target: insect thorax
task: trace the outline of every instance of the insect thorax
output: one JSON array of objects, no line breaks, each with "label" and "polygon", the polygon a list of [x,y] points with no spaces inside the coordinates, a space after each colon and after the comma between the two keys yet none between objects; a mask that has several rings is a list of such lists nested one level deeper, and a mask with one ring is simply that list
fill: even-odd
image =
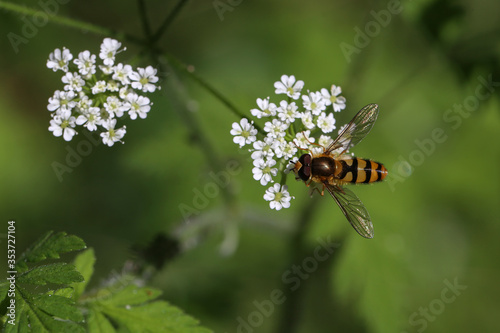
[{"label": "insect thorax", "polygon": [[335,160],[333,158],[325,156],[321,156],[319,157],[313,158],[311,165],[311,171],[312,175],[319,177],[330,177],[334,175],[335,175],[336,169],[337,169]]}]

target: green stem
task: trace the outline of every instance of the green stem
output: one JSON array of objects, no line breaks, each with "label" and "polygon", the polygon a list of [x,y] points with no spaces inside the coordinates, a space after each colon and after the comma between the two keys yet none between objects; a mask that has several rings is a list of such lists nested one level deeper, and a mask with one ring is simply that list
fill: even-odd
[{"label": "green stem", "polygon": [[144,34],[146,35],[147,39],[151,39],[152,33],[148,18],[147,19],[147,14],[146,5],[144,0],[138,0],[139,15],[142,23]]},{"label": "green stem", "polygon": [[282,186],[286,184],[287,175],[284,171],[288,164],[289,163],[282,163],[282,165],[280,165],[280,169],[279,170],[281,174],[280,183],[281,187]]},{"label": "green stem", "polygon": [[163,34],[167,29],[184,6],[187,2],[189,0],[180,0],[176,5],[172,11],[152,37],[150,41],[153,45],[154,44],[160,39]]},{"label": "green stem", "polygon": [[[309,255],[307,246],[305,243],[305,238],[307,234],[307,228],[309,224],[313,219],[315,209],[319,202],[318,197],[314,197],[314,198],[305,202],[298,216],[298,224],[297,228],[292,236],[290,244],[290,261],[288,267],[289,267],[303,261],[303,259]],[[286,300],[282,307],[281,317],[276,332],[281,333],[290,333],[296,331],[300,322],[301,306],[303,301],[303,297],[307,283],[306,279],[297,290],[292,290],[289,288],[284,288]]]},{"label": "green stem", "polygon": [[[210,167],[214,172],[223,171],[223,163],[207,136],[205,134],[197,119],[193,113],[184,106],[183,101],[189,100],[186,92],[181,82],[175,75],[169,76],[169,84],[172,89],[167,89],[173,94],[169,99],[173,105],[175,110],[185,125],[189,132],[190,139],[198,145],[201,151]],[[228,208],[231,212],[235,204],[235,199],[233,192],[232,185],[229,184],[225,186],[221,186],[221,192]]]},{"label": "green stem", "polygon": [[[247,118],[248,116],[243,113],[239,110],[221,93],[208,83],[200,77],[194,73],[194,72],[191,68],[184,64],[173,56],[169,54],[165,53],[165,56],[170,63],[176,68],[184,72],[209,92],[239,118]],[[266,135],[267,133],[258,125],[254,123],[253,126],[257,129],[260,134]]]},{"label": "green stem", "polygon": [[[314,275],[302,281],[299,288],[293,290],[290,288],[284,288],[284,299],[286,299],[281,308],[281,317],[278,321],[277,333],[293,333],[299,331],[301,321],[304,317],[304,313],[308,310],[305,307],[305,298],[306,294],[311,292],[311,287],[321,281],[330,281],[331,272],[329,268],[339,256],[340,251],[337,250],[331,254],[327,260],[323,262]],[[305,202],[299,213],[298,220],[298,226],[293,235],[289,245],[290,261],[287,268],[303,262],[304,258],[310,257],[314,251],[314,247],[307,244],[306,237],[308,228],[311,222],[315,220],[315,213],[322,198],[318,195]],[[336,237],[335,243],[343,243],[345,236]],[[326,291],[329,286],[325,286]]]},{"label": "green stem", "polygon": [[[107,36],[111,36],[123,40],[125,40],[139,44],[142,44],[142,41],[138,38],[128,34],[118,32],[114,30],[82,21],[58,15],[48,15],[48,19],[50,22],[62,25],[68,27],[86,31],[99,35]],[[24,15],[34,16],[40,12],[40,10],[35,9],[28,7],[15,4],[10,2],[0,1],[0,9],[2,9]]]}]

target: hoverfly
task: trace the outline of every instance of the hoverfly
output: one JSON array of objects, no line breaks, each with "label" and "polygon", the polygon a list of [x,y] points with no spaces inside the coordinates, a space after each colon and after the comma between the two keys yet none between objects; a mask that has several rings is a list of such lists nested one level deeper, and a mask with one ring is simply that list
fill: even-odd
[{"label": "hoverfly", "polygon": [[313,182],[324,185],[320,195],[323,195],[325,187],[338,205],[354,229],[362,236],[366,238],[374,238],[373,226],[369,213],[359,198],[350,190],[342,186],[346,184],[352,184],[369,183],[381,181],[387,176],[388,172],[383,164],[367,159],[354,157],[343,154],[356,145],[369,133],[377,118],[379,109],[377,104],[369,104],[360,110],[334,141],[326,148],[322,146],[324,152],[316,154],[312,152],[302,155],[295,164],[293,169],[297,179],[301,179],[308,186]]}]

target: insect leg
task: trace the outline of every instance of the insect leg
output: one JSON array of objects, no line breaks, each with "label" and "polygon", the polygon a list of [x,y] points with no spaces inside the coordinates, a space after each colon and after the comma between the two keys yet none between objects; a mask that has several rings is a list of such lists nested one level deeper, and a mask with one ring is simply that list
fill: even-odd
[{"label": "insect leg", "polygon": [[[314,192],[314,191],[318,191],[318,193],[322,196],[324,196],[324,191],[325,187],[324,183],[321,192],[318,187],[314,187],[310,192],[311,197],[312,196]],[[311,182],[309,184],[305,184],[309,187]]]}]

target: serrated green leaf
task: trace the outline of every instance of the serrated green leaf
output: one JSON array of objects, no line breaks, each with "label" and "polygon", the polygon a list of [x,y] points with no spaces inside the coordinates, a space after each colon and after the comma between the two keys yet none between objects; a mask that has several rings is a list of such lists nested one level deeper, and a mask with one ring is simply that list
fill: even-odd
[{"label": "serrated green leaf", "polygon": [[[6,332],[78,332],[84,332],[84,318],[80,310],[76,307],[75,302],[83,292],[93,273],[95,258],[92,248],[83,252],[75,258],[74,265],[61,263],[38,266],[28,270],[27,263],[34,262],[49,258],[58,258],[61,253],[81,248],[85,245],[79,238],[62,233],[55,235],[48,233],[26,252],[19,267],[27,268],[18,274],[16,282],[16,325],[5,326]],[[128,284],[135,277],[131,276],[122,276],[123,281],[118,280],[112,285],[102,289],[96,298],[88,298],[81,306],[87,307],[86,328],[89,332],[101,333],[128,332],[207,333],[212,331],[199,326],[197,320],[185,314],[181,310],[162,301],[151,302],[162,294],[160,290]],[[49,291],[44,294],[34,294],[28,289],[24,288],[23,284],[41,286],[49,283],[71,285],[67,287]],[[5,283],[0,288],[0,296],[5,294]]]},{"label": "serrated green leaf", "polygon": [[73,298],[77,301],[85,289],[94,271],[95,256],[94,251],[91,247],[77,255],[74,261],[74,264],[78,272],[80,272],[84,279],[84,281],[82,282],[71,284],[75,292]]},{"label": "serrated green leaf", "polygon": [[19,274],[23,272],[27,269],[27,263],[35,263],[48,258],[56,259],[60,258],[60,254],[72,251],[84,249],[86,245],[79,237],[72,235],[67,235],[66,233],[62,232],[55,234],[51,231],[50,231],[44,235],[26,251],[21,256],[16,264],[16,268]]},{"label": "serrated green leaf", "polygon": [[70,299],[60,296],[56,296],[40,295],[32,297],[26,289],[18,288],[16,291],[16,321],[15,325],[6,324],[5,332],[38,332],[42,333],[47,332],[85,332],[84,327],[69,319],[75,319],[81,322],[84,319],[82,315]]},{"label": "serrated green leaf", "polygon": [[[54,235],[50,232],[45,235],[28,250],[23,254],[18,262],[18,274],[16,278],[16,288],[15,305],[16,311],[15,326],[7,323],[4,327],[6,332],[84,332],[85,330],[82,325],[84,318],[72,299],[74,288],[63,288],[49,291],[43,294],[38,293],[34,294],[32,290],[24,288],[22,284],[29,284],[37,286],[50,284],[69,284],[83,281],[83,277],[76,269],[75,265],[64,263],[56,263],[34,267],[28,270],[28,263],[50,258],[59,258],[60,254],[86,247],[81,239],[75,236],[66,236],[65,232]],[[4,282],[0,287],[3,291],[6,286]]]},{"label": "serrated green leaf", "polygon": [[119,324],[125,326],[130,332],[142,332],[187,333],[210,333],[211,331],[205,328],[198,326],[198,321],[190,316],[186,315],[178,308],[163,301],[157,301],[140,306],[130,307],[119,307],[103,306],[101,310]]},{"label": "serrated green leaf", "polygon": [[33,329],[33,332],[61,332],[76,333],[85,332],[84,327],[73,322],[69,321],[63,321],[53,317],[40,309],[35,307],[28,316],[28,320],[30,321],[30,325],[35,322],[37,323],[37,329]]},{"label": "serrated green leaf", "polygon": [[57,263],[53,264],[40,266],[34,268],[26,273],[21,275],[17,277],[17,282],[22,284],[22,283],[38,285],[44,285],[48,283],[65,284],[69,284],[75,282],[79,282],[83,281],[83,276],[76,270],[75,266],[71,264],[61,263]]},{"label": "serrated green leaf", "polygon": [[157,298],[161,295],[161,291],[156,289],[144,287],[140,287],[133,285],[129,285],[124,288],[113,294],[108,297],[99,300],[99,304],[111,305],[117,307],[128,306],[140,304],[150,301]]},{"label": "serrated green leaf", "polygon": [[87,331],[90,333],[115,333],[116,331],[112,325],[106,317],[99,311],[95,309],[90,309],[89,314],[87,318]]},{"label": "serrated green leaf", "polygon": [[43,326],[33,313],[29,305],[26,301],[22,296],[22,290],[16,290],[15,305],[16,309],[15,316],[15,325],[7,324],[5,328],[5,332],[42,332],[47,332],[47,330],[43,328]]},{"label": "serrated green leaf", "polygon": [[39,295],[32,300],[32,303],[49,315],[65,320],[70,320],[74,322],[83,322],[83,316],[81,312],[76,307],[74,301],[68,298],[56,295]]}]

